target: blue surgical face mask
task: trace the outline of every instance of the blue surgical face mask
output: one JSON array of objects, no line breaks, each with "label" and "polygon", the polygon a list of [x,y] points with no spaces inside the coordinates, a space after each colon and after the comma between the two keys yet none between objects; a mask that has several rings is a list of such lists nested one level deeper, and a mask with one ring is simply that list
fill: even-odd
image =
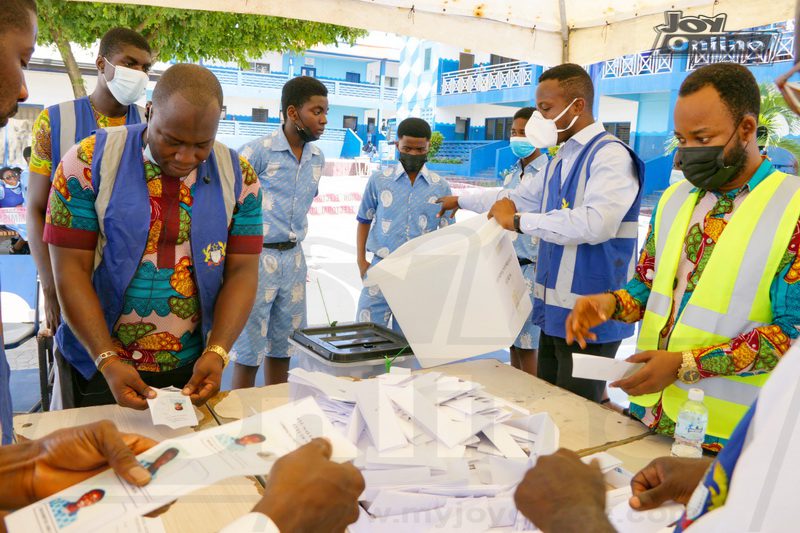
[{"label": "blue surgical face mask", "polygon": [[523,159],[531,155],[536,149],[529,140],[525,137],[511,137],[510,142],[510,147],[514,155],[519,158]]}]

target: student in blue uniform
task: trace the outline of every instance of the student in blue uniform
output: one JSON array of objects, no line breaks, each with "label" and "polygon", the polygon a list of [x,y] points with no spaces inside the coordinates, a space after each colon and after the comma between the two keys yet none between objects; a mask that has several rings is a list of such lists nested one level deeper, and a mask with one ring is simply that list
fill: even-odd
[{"label": "student in blue uniform", "polygon": [[263,227],[264,241],[259,270],[259,288],[255,305],[244,330],[234,347],[236,358],[233,381],[233,388],[254,387],[257,369],[266,358],[264,372],[266,385],[287,382],[289,366],[289,337],[293,331],[306,326],[306,284],[307,268],[301,244],[307,233],[308,223],[307,215],[317,191],[325,160],[321,149],[313,144],[324,132],[328,110],[327,87],[313,77],[301,76],[286,82],[282,92],[282,111],[284,122],[274,133],[255,140],[242,147],[241,154],[250,161],[259,178],[263,192]]},{"label": "student in blue uniform", "polygon": [[[436,217],[439,210],[436,200],[451,193],[448,183],[438,175],[428,170],[425,165],[430,145],[431,129],[427,122],[419,118],[407,118],[399,124],[397,131],[398,164],[374,173],[368,180],[357,217],[357,260],[360,273],[363,279],[368,269],[406,242],[448,224],[448,219]],[[357,321],[371,322],[387,326],[392,316],[391,310],[377,286],[364,288],[359,299],[357,314]],[[366,259],[367,250],[374,255],[371,263]],[[398,324],[392,319],[393,330],[400,331]]]},{"label": "student in blue uniform", "polygon": [[[472,194],[468,193],[457,196],[442,197],[436,201],[442,206],[439,216],[450,213],[451,219],[459,208],[481,213],[487,212],[498,199],[508,195],[507,191],[513,191],[522,184],[537,179],[544,179],[539,173],[546,165],[549,159],[539,149],[535,148],[525,136],[525,126],[535,110],[534,106],[518,109],[513,118],[510,145],[512,151],[519,159],[513,171],[505,178],[502,190],[498,189],[488,194],[479,189]],[[513,367],[520,369],[533,375],[537,374],[537,356],[541,328],[532,321],[532,312],[510,349],[510,361]],[[533,303],[533,289],[538,251],[538,238],[534,236],[509,232],[513,241],[516,253]]]}]

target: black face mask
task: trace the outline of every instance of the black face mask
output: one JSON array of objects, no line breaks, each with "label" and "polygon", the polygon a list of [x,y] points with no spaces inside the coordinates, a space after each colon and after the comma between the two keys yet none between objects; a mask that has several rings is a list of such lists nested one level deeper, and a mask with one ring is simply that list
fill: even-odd
[{"label": "black face mask", "polygon": [[303,143],[308,143],[316,141],[320,138],[313,134],[309,128],[304,125],[298,117],[298,121],[293,121],[298,135]]},{"label": "black face mask", "polygon": [[419,172],[427,161],[427,154],[415,155],[401,152],[399,155],[399,160],[407,174]]},{"label": "black face mask", "polygon": [[735,135],[739,125],[725,144],[720,146],[694,147],[679,147],[676,160],[677,168],[682,170],[685,177],[691,184],[700,189],[709,191],[716,190],[738,177],[745,165],[747,157],[746,151],[747,145],[737,144],[726,156],[724,148]]}]

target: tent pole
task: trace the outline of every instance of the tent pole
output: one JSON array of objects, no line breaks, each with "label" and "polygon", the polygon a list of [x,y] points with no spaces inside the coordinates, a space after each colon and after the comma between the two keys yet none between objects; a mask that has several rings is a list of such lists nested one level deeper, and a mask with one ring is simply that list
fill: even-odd
[{"label": "tent pole", "polygon": [[559,0],[559,5],[561,24],[562,48],[562,63],[569,63],[569,32],[567,24],[567,20],[565,0]]}]

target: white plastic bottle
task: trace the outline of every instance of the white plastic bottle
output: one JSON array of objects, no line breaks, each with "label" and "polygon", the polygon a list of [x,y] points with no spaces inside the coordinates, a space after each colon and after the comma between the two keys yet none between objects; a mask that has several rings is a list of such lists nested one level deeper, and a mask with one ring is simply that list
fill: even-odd
[{"label": "white plastic bottle", "polygon": [[672,456],[692,458],[702,457],[702,449],[708,421],[708,408],[703,404],[704,393],[703,389],[691,388],[688,394],[688,400],[682,405],[677,418],[674,435],[674,442],[671,449]]}]

